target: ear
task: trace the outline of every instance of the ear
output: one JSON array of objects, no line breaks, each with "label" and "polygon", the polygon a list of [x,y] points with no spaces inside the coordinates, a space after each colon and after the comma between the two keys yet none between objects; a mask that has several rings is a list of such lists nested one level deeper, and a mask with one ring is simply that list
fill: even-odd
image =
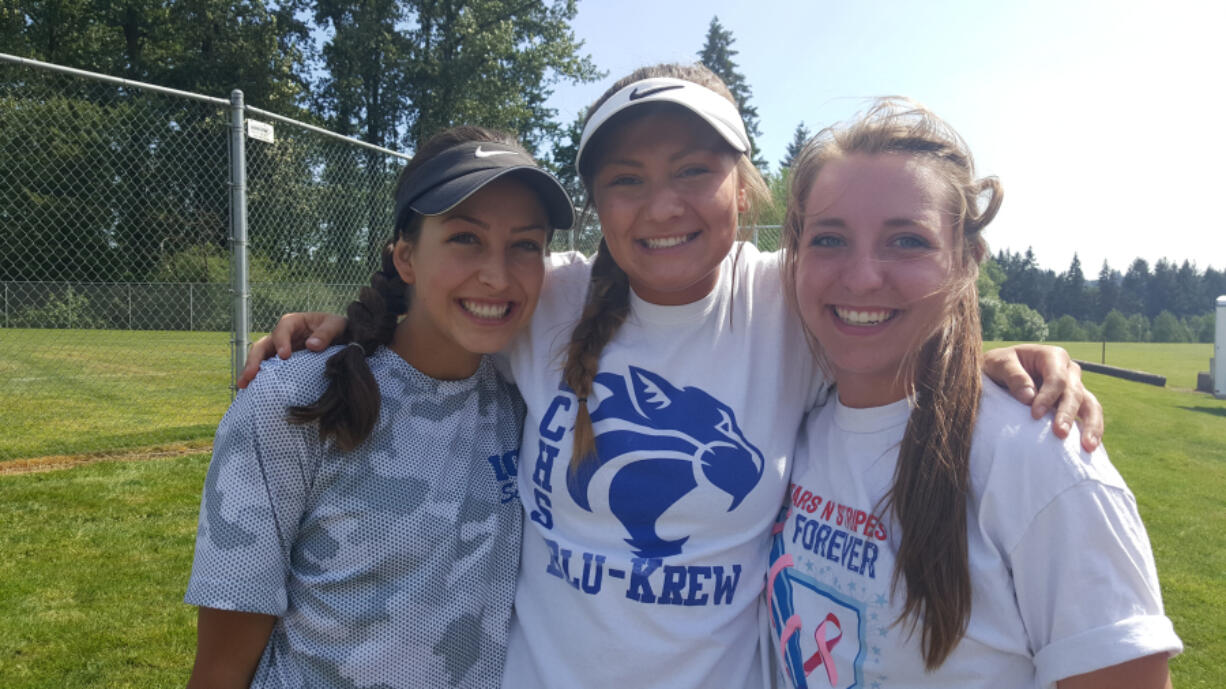
[{"label": "ear", "polygon": [[412,261],[414,246],[411,242],[402,239],[398,239],[393,248],[393,263],[401,279],[404,283],[409,285],[414,284],[415,276]]}]

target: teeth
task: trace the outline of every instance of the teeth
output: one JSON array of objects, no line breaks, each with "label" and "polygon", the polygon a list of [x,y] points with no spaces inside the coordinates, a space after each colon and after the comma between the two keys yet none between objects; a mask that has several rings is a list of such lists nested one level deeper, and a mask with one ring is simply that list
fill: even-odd
[{"label": "teeth", "polygon": [[465,310],[478,318],[495,320],[505,317],[508,313],[511,307],[510,302],[493,303],[472,301],[468,300],[461,300],[461,303]]},{"label": "teeth", "polygon": [[890,319],[896,312],[892,310],[856,310],[840,307],[834,307],[837,316],[845,322],[855,325],[875,325]]},{"label": "teeth", "polygon": [[684,235],[670,237],[648,238],[641,241],[649,248],[656,249],[668,248],[679,245],[689,240],[688,236]]}]

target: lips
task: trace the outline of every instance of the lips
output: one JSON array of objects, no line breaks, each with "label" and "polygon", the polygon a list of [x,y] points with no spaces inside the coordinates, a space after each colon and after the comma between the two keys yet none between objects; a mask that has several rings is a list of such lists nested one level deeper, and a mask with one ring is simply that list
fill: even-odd
[{"label": "lips", "polygon": [[465,311],[474,317],[481,320],[496,321],[504,319],[512,312],[513,302],[505,301],[486,301],[467,299],[461,299],[460,304]]},{"label": "lips", "polygon": [[844,323],[854,326],[867,327],[879,325],[895,317],[900,311],[891,309],[870,309],[833,306],[832,309],[837,319]]},{"label": "lips", "polygon": [[689,234],[647,238],[638,240],[639,243],[649,249],[666,249],[681,245],[689,242],[696,238],[699,232]]}]

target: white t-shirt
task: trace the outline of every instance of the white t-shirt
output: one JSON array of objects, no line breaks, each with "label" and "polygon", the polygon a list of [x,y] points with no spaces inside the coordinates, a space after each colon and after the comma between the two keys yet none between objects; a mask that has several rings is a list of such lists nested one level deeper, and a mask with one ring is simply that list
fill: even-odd
[{"label": "white t-shirt", "polygon": [[528,408],[521,451],[519,492],[526,509],[523,554],[504,683],[506,689],[553,687],[669,687],[761,687],[764,677],[758,654],[760,604],[771,528],[787,485],[790,452],[801,420],[823,386],[797,320],[789,311],[781,286],[780,257],[745,245],[722,263],[718,285],[709,296],[692,304],[668,307],[649,304],[632,295],[631,315],[604,350],[590,403],[600,461],[568,483],[577,399],[561,382],[566,348],[584,302],[591,266],[568,255],[554,258],[532,326],[510,352],[510,363]]},{"label": "white t-shirt", "polygon": [[1062,441],[1051,434],[1049,419],[1032,420],[1027,409],[986,379],[971,454],[971,492],[968,503],[968,543],[973,605],[966,635],[939,669],[925,672],[918,629],[908,636],[909,623],[895,625],[905,599],[905,581],[890,597],[899,529],[895,520],[879,522],[873,511],[891,484],[910,410],[906,400],[879,408],[851,409],[833,400],[810,416],[798,440],[790,498],[772,548],[768,592],[777,656],[791,687],[992,687],[1002,689],[1054,686],[1057,680],[1159,652],[1177,653],[1183,648],[1164,612],[1151,549],[1132,494],[1101,448],[1090,455],[1081,450],[1077,433]]}]

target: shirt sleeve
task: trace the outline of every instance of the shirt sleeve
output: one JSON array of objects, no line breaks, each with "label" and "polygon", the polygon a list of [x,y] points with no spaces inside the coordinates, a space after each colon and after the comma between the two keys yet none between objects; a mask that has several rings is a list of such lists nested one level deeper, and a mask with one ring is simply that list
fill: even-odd
[{"label": "shirt sleeve", "polygon": [[1175,656],[1183,647],[1164,611],[1151,546],[1129,490],[1087,478],[1062,491],[1035,516],[1010,556],[1018,606],[1029,637],[1041,686],[1054,686],[1058,680],[1161,652]]},{"label": "shirt sleeve", "polygon": [[285,419],[287,404],[276,375],[266,370],[247,391],[240,393],[219,425],[201,502],[194,561],[185,601],[192,605],[282,616],[287,608],[286,582],[289,571],[289,554],[305,503],[307,486],[303,474],[307,427],[292,425]]}]

